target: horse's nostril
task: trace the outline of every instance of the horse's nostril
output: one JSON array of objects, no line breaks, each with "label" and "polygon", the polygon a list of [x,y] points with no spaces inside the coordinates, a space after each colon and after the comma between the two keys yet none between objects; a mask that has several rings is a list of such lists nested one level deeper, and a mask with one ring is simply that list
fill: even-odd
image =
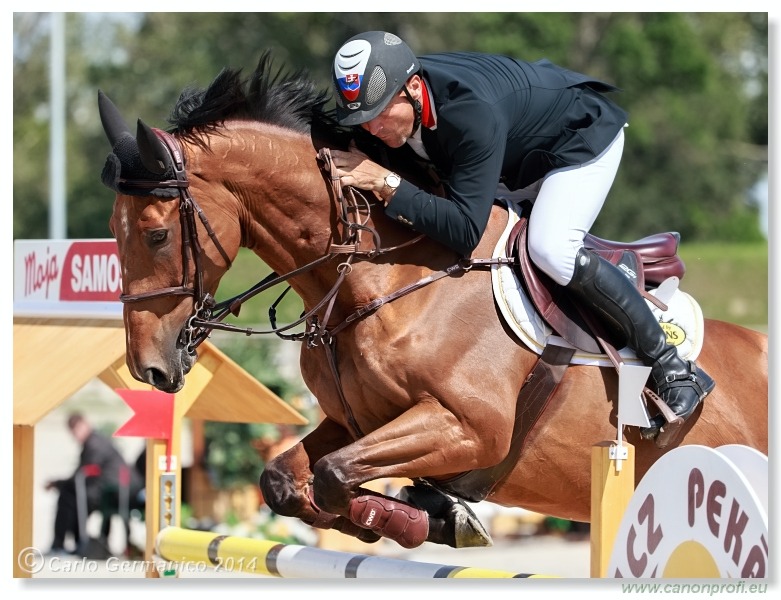
[{"label": "horse's nostril", "polygon": [[156,368],[149,368],[144,373],[144,381],[161,391],[170,391],[174,384],[169,377],[168,377],[160,370]]},{"label": "horse's nostril", "polygon": [[156,369],[151,369],[151,368],[144,371],[144,378],[143,378],[145,382],[156,387],[156,382],[160,380],[162,374]]}]

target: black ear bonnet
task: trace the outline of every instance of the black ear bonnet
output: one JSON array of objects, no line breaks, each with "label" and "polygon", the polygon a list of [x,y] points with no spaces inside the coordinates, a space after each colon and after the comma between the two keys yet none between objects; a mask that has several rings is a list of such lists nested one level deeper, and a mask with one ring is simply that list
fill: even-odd
[{"label": "black ear bonnet", "polygon": [[161,198],[175,198],[179,196],[179,190],[175,188],[160,188],[146,189],[123,185],[120,180],[162,181],[176,178],[173,167],[168,164],[166,170],[162,175],[149,171],[142,163],[137,141],[132,135],[128,134],[117,141],[113,148],[113,152],[108,155],[101,176],[102,183],[114,191],[126,195],[135,195],[140,196],[151,195]]},{"label": "black ear bonnet", "polygon": [[[179,189],[168,187],[155,188],[128,186],[122,180],[152,182],[176,179],[172,159],[166,155],[164,165],[158,160],[159,169],[150,170],[143,160],[137,139],[130,131],[118,111],[105,94],[99,91],[98,97],[101,120],[109,141],[112,145],[112,151],[108,156],[101,175],[101,181],[106,187],[120,194],[142,196],[151,195],[161,198],[175,198],[179,196]],[[139,132],[147,127],[139,121]],[[147,165],[151,164],[147,158]]]}]

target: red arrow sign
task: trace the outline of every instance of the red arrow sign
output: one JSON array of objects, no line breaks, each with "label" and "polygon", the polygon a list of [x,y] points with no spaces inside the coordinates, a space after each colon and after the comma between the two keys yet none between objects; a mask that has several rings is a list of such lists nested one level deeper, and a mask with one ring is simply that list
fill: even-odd
[{"label": "red arrow sign", "polygon": [[133,411],[134,415],[114,433],[114,437],[139,437],[166,440],[167,467],[170,471],[171,442],[173,425],[174,403],[175,395],[159,391],[147,390],[114,389],[117,393]]}]

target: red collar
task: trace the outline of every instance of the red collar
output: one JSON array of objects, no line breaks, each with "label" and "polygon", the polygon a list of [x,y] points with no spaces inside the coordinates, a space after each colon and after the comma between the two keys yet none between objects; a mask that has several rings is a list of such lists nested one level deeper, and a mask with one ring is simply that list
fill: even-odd
[{"label": "red collar", "polygon": [[431,109],[431,102],[427,86],[423,78],[421,78],[422,88],[421,105],[422,103],[421,116],[421,126],[431,129],[430,128],[436,125],[433,113]]}]

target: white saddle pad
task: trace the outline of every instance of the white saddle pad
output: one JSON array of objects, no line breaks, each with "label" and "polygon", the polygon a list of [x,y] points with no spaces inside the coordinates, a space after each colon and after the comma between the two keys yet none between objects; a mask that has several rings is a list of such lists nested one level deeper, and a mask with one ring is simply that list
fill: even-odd
[{"label": "white saddle pad", "polygon": [[[555,334],[539,314],[525,292],[512,267],[505,265],[493,265],[492,270],[492,282],[495,299],[506,322],[521,342],[539,355],[550,340],[560,345],[572,346]],[[680,356],[687,360],[695,360],[702,349],[704,326],[704,318],[700,307],[694,298],[677,288],[678,278],[672,277],[650,292],[668,306],[668,311],[662,311],[654,305],[646,301],[667,335],[667,341],[676,347]],[[494,250],[493,257],[506,257],[506,243],[513,226],[519,221],[520,208],[515,202],[508,202],[508,223]],[[613,366],[606,354],[593,354],[577,349],[571,363],[604,366]],[[642,365],[632,349],[625,347],[618,352],[627,364]]]}]

